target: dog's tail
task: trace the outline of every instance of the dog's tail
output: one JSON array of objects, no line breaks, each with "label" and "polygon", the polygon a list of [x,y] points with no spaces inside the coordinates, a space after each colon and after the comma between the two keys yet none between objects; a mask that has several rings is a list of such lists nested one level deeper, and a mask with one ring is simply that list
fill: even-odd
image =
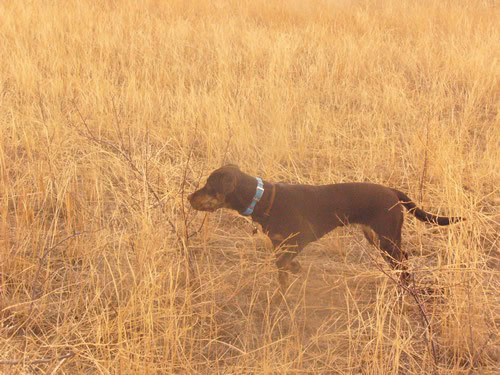
[{"label": "dog's tail", "polygon": [[418,220],[438,225],[443,226],[458,222],[465,220],[465,218],[457,217],[447,217],[439,216],[428,213],[421,209],[417,207],[415,203],[404,193],[395,189],[391,189],[396,193],[401,204],[407,209],[409,213],[413,214]]}]

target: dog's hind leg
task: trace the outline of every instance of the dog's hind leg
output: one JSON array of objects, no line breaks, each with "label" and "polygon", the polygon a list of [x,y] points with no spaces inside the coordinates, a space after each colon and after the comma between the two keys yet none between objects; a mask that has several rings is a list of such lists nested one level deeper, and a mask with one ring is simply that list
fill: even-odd
[{"label": "dog's hind leg", "polygon": [[382,255],[387,262],[396,270],[400,271],[400,279],[403,284],[407,284],[410,278],[410,275],[407,271],[406,260],[407,262],[408,257],[407,253],[401,249],[401,242],[400,238],[390,238],[384,237],[380,239],[380,248],[382,252]]},{"label": "dog's hind leg", "polygon": [[378,218],[373,225],[362,227],[365,236],[369,242],[380,250],[383,257],[390,266],[394,269],[400,271],[400,279],[403,284],[407,284],[410,278],[410,275],[407,271],[406,262],[408,258],[407,253],[401,249],[401,233],[403,221],[402,213],[400,214],[394,213],[390,216],[388,215],[382,218]]}]

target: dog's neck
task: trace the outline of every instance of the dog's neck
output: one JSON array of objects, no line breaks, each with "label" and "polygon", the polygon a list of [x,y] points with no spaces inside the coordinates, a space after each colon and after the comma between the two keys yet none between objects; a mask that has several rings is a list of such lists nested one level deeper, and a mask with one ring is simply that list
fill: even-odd
[{"label": "dog's neck", "polygon": [[259,183],[255,177],[242,173],[239,179],[238,183],[234,192],[228,195],[228,201],[230,208],[234,209],[244,216],[251,216],[253,220],[261,224],[266,221],[269,215],[269,212],[273,205],[276,192],[276,188],[274,184],[262,180],[263,190],[262,195],[259,200],[255,205],[252,210],[248,210],[256,196],[258,196]]},{"label": "dog's neck", "polygon": [[262,180],[260,177],[256,177],[257,183],[256,191],[254,196],[249,206],[242,212],[240,212],[241,215],[246,216],[251,216],[253,213],[256,206],[260,201],[264,193],[264,185]]}]

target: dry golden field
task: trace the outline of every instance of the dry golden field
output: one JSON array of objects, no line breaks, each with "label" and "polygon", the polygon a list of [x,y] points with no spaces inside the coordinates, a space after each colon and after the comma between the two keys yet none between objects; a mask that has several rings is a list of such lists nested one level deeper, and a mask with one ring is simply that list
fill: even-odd
[{"label": "dry golden field", "polygon": [[[500,9],[497,1],[327,0],[228,0],[68,1],[0,1],[0,374],[493,374],[500,370],[500,275]],[[432,214],[467,216],[467,222],[438,228],[407,218],[402,239],[416,280],[413,291],[425,287],[437,291],[428,295],[405,292],[391,280],[391,271],[355,227],[338,230],[311,245],[299,256],[303,269],[293,282],[286,304],[271,303],[278,287],[271,244],[262,232],[253,235],[250,221],[227,209],[208,215],[191,210],[185,196],[203,182],[211,170],[226,162],[238,163],[243,170],[268,180],[319,184],[352,181],[371,181],[401,189]]]}]

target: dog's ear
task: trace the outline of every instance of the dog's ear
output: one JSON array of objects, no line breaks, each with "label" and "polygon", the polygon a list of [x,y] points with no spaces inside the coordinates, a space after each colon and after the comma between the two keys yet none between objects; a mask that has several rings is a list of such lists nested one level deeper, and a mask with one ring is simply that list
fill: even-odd
[{"label": "dog's ear", "polygon": [[220,192],[224,194],[225,195],[232,193],[235,189],[236,185],[236,177],[231,173],[226,173],[221,176],[220,183]]},{"label": "dog's ear", "polygon": [[236,175],[227,170],[223,172],[219,171],[211,176],[209,178],[210,184],[214,189],[217,193],[221,193],[225,195],[229,194],[234,191],[236,187],[237,179]]},{"label": "dog's ear", "polygon": [[239,170],[239,166],[235,164],[230,163],[228,164],[223,166],[222,168],[227,168],[227,167],[231,168],[235,168]]}]

